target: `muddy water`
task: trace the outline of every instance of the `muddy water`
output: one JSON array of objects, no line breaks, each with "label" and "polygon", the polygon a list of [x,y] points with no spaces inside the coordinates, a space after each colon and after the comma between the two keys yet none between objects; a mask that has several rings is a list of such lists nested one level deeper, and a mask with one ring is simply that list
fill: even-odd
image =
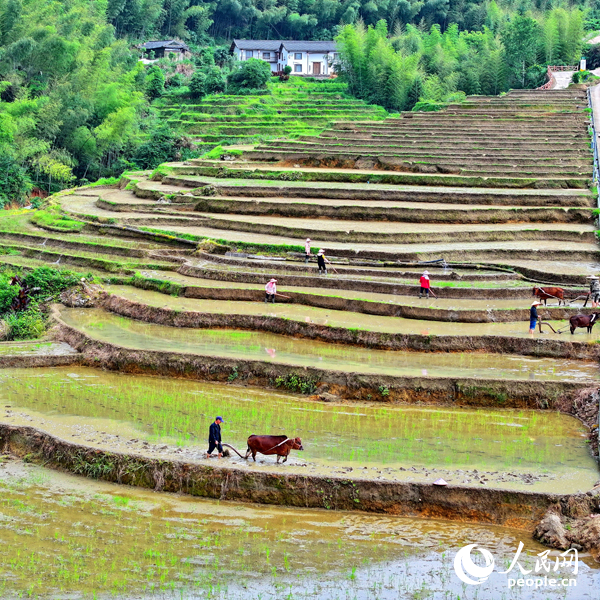
[{"label": "muddy water", "polygon": [[78,354],[72,347],[65,343],[61,342],[29,341],[31,342],[0,342],[0,356],[12,356],[16,355],[27,356],[64,356]]},{"label": "muddy water", "polygon": [[[579,561],[579,574],[571,576],[572,568],[562,567],[560,574],[575,579],[577,585],[565,594],[524,588],[508,591],[508,576],[503,574],[521,540],[525,545],[521,563],[534,569],[537,554],[546,550],[523,532],[500,527],[313,510],[278,508],[203,500],[150,492],[67,476],[4,457],[0,459],[0,596],[7,600],[23,596],[42,599],[189,600],[203,598],[235,600],[264,599],[337,600],[378,598],[384,600],[504,598],[530,600],[592,600],[600,583],[600,567],[586,556]],[[475,541],[492,552],[498,566],[484,585],[464,587],[453,570],[453,558],[460,547]]]},{"label": "muddy water", "polygon": [[[222,384],[210,384],[164,378],[152,378],[70,367],[49,369],[0,369],[0,418],[3,422],[33,425],[64,439],[100,447],[164,455],[159,444],[180,445],[179,457],[197,461],[205,450],[208,426],[216,414],[224,415],[223,438],[242,451],[248,436],[253,433],[283,434],[303,437],[305,451],[294,456],[294,465],[305,464],[304,472],[330,472],[338,468],[360,469],[352,475],[363,478],[380,477],[381,469],[390,479],[434,480],[441,475],[449,482],[478,484],[486,472],[484,485],[552,491],[558,485],[563,493],[588,490],[598,480],[600,473],[587,448],[585,431],[577,420],[557,413],[516,410],[425,408],[367,403],[337,404],[317,403],[296,395],[255,390]],[[272,457],[265,457],[258,463],[273,466]],[[236,457],[234,462],[247,468],[255,468]],[[477,478],[474,470],[483,471]]]},{"label": "muddy water", "polygon": [[528,260],[521,260],[503,259],[501,264],[512,265],[519,267],[523,267],[544,272],[571,275],[579,273],[583,275],[596,275],[600,274],[600,264],[596,262],[578,262],[562,261],[558,260],[554,261],[536,260],[526,261]]},{"label": "muddy water", "polygon": [[349,372],[402,376],[471,377],[487,379],[592,380],[598,378],[598,366],[593,362],[480,353],[425,353],[377,350],[289,337],[271,333],[220,329],[214,330],[174,328],[128,319],[100,309],[63,309],[61,313],[63,320],[93,338],[128,348],[188,353],[229,358],[306,366]]},{"label": "muddy water", "polygon": [[[514,309],[529,309],[530,303],[530,298],[516,299],[476,299],[420,298],[416,295],[409,296],[334,289],[332,284],[332,288],[318,288],[287,286],[278,286],[283,294],[290,292],[314,295],[351,299],[413,307],[428,308],[434,310],[485,311],[497,309],[509,310]],[[154,306],[164,306],[165,302],[183,307],[187,301],[193,302],[193,300],[182,298],[177,298],[174,303],[163,294],[130,286],[112,285],[107,285],[106,290],[119,296]],[[196,279],[194,285],[198,287],[229,289],[253,289],[257,291],[256,300],[262,302],[264,298],[264,285]],[[581,299],[572,305],[581,307],[585,299]],[[444,291],[434,288],[435,292],[442,295]],[[549,305],[557,305],[556,300]]]},{"label": "muddy water", "polygon": [[[266,256],[264,260],[258,258],[247,264],[236,264],[235,259],[229,264],[221,264],[213,262],[188,258],[192,266],[209,269],[215,271],[242,273],[265,274],[266,280],[273,276],[296,276],[319,277],[315,258],[304,272],[286,268],[286,261],[267,260]],[[532,287],[531,283],[523,280],[506,278],[504,273],[498,278],[498,272],[487,271],[482,273],[487,279],[476,281],[469,280],[469,272],[450,269],[443,271],[433,272],[432,283],[434,289],[441,287],[466,288],[508,288],[521,287],[526,290],[525,296]],[[347,273],[339,263],[335,263],[334,267],[338,273],[330,269],[328,277],[331,281],[331,286],[335,289],[337,279],[349,280],[372,281],[417,286],[422,271],[407,274],[406,270],[398,270],[398,275],[387,269],[379,275],[365,275],[361,273]],[[142,274],[148,277],[163,279],[170,277],[188,285],[194,285],[195,277],[190,277],[177,273],[161,271],[143,270]],[[453,272],[466,277],[461,281],[453,277]]]},{"label": "muddy water", "polygon": [[[445,336],[495,336],[528,337],[529,321],[489,323],[463,323],[428,321],[395,317],[384,317],[346,311],[324,309],[296,304],[269,304],[258,302],[203,300],[183,298],[174,298],[155,292],[154,306],[205,313],[275,317],[327,326],[387,333]],[[556,331],[560,329],[566,330],[564,334],[553,333],[546,327],[541,335],[536,329],[535,337],[565,341],[595,341],[600,339],[600,328],[595,327],[589,335],[585,329],[576,329],[574,335],[569,334],[568,321],[549,321]],[[85,317],[86,310],[72,313],[67,309],[63,312],[70,319],[98,320],[98,312],[89,313],[92,317]],[[538,311],[542,319],[544,315],[543,308]],[[144,300],[151,297],[150,293]]]}]

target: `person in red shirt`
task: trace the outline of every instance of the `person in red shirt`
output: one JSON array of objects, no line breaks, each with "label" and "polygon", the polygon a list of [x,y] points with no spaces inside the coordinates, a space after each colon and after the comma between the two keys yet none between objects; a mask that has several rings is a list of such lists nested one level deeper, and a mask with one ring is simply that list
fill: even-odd
[{"label": "person in red shirt", "polygon": [[430,286],[430,282],[429,273],[426,269],[422,275],[420,279],[420,290],[419,297],[420,299],[424,293],[428,299],[429,298]]}]

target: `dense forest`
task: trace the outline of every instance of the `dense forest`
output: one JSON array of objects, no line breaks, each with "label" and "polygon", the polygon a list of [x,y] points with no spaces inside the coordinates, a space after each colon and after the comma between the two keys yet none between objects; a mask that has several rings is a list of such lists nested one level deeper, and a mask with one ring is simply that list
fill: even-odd
[{"label": "dense forest", "polygon": [[[338,38],[342,57],[341,74],[348,81],[351,92],[358,97],[381,105],[390,110],[435,110],[445,103],[472,94],[495,95],[513,88],[535,88],[545,83],[548,64],[577,64],[581,56],[584,36],[584,14],[577,8],[569,10],[555,8],[537,19],[528,13],[517,12],[497,21],[488,17],[488,25],[477,31],[461,31],[455,22],[443,31],[437,23],[425,32],[412,25],[398,26],[393,35],[389,34],[385,20],[366,28],[362,24],[345,26]],[[492,15],[497,7],[493,1],[487,8]]]},{"label": "dense forest", "polygon": [[138,39],[155,36],[178,37],[199,43],[232,38],[269,39],[331,39],[339,33],[341,26],[362,21],[366,26],[375,25],[383,18],[392,30],[398,25],[412,24],[424,31],[437,24],[443,31],[453,23],[457,24],[460,30],[481,30],[485,26],[493,28],[500,25],[506,16],[518,11],[542,14],[552,9],[577,7],[586,10],[589,29],[600,29],[600,5],[597,0],[562,1],[558,0],[427,0],[216,0],[209,2],[198,0],[108,0],[107,16],[119,36],[127,36]]},{"label": "dense forest", "polygon": [[[187,156],[192,150],[187,142],[161,122],[153,105],[161,96],[200,98],[205,94],[264,87],[270,75],[261,65],[249,64],[241,74],[227,51],[232,37],[322,39],[337,37],[342,49],[342,77],[348,81],[350,93],[393,110],[417,108],[429,109],[467,93],[498,93],[511,87],[534,87],[543,81],[547,63],[573,63],[579,58],[584,32],[600,30],[600,8],[595,0],[559,3],[540,0],[217,0],[0,0],[0,206],[25,201],[32,186],[51,191],[104,177],[118,176],[124,169],[151,168],[164,161]],[[141,64],[135,45],[145,40],[179,38],[190,44],[194,58],[176,64],[164,59],[149,67]]]}]

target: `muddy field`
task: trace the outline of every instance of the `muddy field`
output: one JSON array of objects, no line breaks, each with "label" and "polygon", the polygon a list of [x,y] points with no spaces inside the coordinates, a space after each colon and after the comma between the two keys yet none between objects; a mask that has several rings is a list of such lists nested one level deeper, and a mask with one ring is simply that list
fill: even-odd
[{"label": "muddy field", "polygon": [[[600,473],[585,444],[587,433],[577,420],[554,412],[397,406],[368,403],[323,403],[286,393],[283,381],[279,391],[269,392],[228,385],[126,375],[85,368],[68,367],[49,369],[0,369],[0,385],[5,406],[0,412],[2,423],[34,427],[71,442],[126,453],[140,453],[148,457],[205,462],[206,430],[217,413],[225,416],[224,439],[244,453],[248,436],[256,432],[303,438],[305,451],[293,453],[288,464],[275,471],[312,475],[343,475],[351,479],[382,481],[431,482],[440,477],[452,484],[569,493],[590,489],[600,478]],[[233,466],[254,472],[271,472],[275,467],[274,458],[258,456],[258,463],[244,461],[235,455],[218,466]]]},{"label": "muddy field", "polygon": [[[475,539],[492,552],[498,563],[509,562],[523,536],[521,531],[498,527],[314,510],[265,507],[213,501],[149,492],[65,475],[26,464],[5,455],[0,457],[0,569],[4,575],[0,583],[1,598],[75,599],[184,600],[208,598],[236,600],[293,598],[326,600],[367,599],[375,595],[383,600],[424,598],[434,600],[457,596],[468,598],[503,597],[518,600],[538,599],[537,592],[526,588],[508,590],[508,576],[495,572],[473,595],[453,574],[452,559],[457,549]],[[552,593],[545,597],[591,600],[600,584],[600,569],[585,556],[575,577],[577,595]],[[544,547],[526,538],[522,564],[532,564]]]}]

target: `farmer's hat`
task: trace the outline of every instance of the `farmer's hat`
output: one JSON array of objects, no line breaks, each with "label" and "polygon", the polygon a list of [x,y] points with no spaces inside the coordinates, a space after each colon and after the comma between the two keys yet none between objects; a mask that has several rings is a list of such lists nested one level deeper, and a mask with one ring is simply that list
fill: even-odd
[{"label": "farmer's hat", "polygon": [[599,279],[599,277],[597,276],[591,275],[593,276],[587,276],[586,279]]},{"label": "farmer's hat", "polygon": [[530,306],[536,306],[541,304],[541,302],[537,300],[535,300],[536,301],[532,302],[532,305]]},{"label": "farmer's hat", "polygon": [[273,278],[270,280],[270,284],[272,282],[277,282],[277,279]]},{"label": "farmer's hat", "polygon": [[309,242],[311,241],[310,238],[307,238],[306,241]]},{"label": "farmer's hat", "polygon": [[318,254],[321,255],[325,253],[325,250],[323,249],[319,249]]},{"label": "farmer's hat", "polygon": [[423,275],[429,275],[429,273],[426,269],[423,273]]}]

